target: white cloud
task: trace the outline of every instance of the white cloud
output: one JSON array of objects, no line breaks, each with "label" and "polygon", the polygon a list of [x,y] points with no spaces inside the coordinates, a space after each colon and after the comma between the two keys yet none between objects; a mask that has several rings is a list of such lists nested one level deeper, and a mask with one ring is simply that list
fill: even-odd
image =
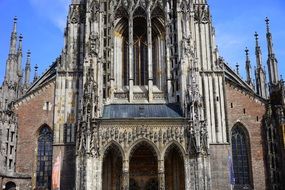
[{"label": "white cloud", "polygon": [[70,0],[29,0],[30,3],[35,10],[39,15],[40,16],[45,18],[52,22],[56,27],[62,31],[63,31],[65,26],[67,13],[68,9],[68,6],[70,2]]}]

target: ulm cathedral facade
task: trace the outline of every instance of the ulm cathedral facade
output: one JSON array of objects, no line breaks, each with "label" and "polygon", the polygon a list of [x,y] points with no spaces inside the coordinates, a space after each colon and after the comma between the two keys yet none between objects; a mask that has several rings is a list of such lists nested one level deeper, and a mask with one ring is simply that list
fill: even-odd
[{"label": "ulm cathedral facade", "polygon": [[26,190],[75,190],[140,190],[186,190],[267,189],[278,190],[284,188],[284,134],[285,128],[284,107],[284,83],[279,78],[277,60],[274,53],[268,19],[266,19],[268,52],[267,64],[269,80],[266,80],[258,34],[255,34],[255,42],[256,68],[253,73],[248,49],[245,54],[246,81],[242,80],[238,70],[232,70],[219,55],[215,40],[215,33],[207,0],[73,0],[71,1],[64,37],[64,46],[61,54],[42,76],[35,75],[33,82],[30,82],[31,53],[28,54],[24,72],[22,72],[22,37],[17,35],[16,20],[12,31],[10,49],[6,65],[5,77],[1,88],[0,157],[0,188],[7,190],[17,189]]}]

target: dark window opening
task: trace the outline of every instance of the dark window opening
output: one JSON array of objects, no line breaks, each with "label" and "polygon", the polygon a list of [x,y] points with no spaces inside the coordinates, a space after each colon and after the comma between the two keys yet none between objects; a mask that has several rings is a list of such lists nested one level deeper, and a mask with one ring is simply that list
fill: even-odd
[{"label": "dark window opening", "polygon": [[14,138],[14,136],[15,132],[11,132],[11,142],[13,142]]},{"label": "dark window opening", "polygon": [[9,151],[8,146],[8,141],[6,144],[6,155],[8,155],[8,149]]},{"label": "dark window opening", "polygon": [[9,141],[9,133],[10,133],[9,129],[7,129],[7,141]]},{"label": "dark window opening", "polygon": [[75,140],[74,141],[75,137],[75,130],[74,125],[70,124],[67,124],[63,127],[65,127],[65,142],[68,143],[73,143]]},{"label": "dark window opening", "polygon": [[9,160],[9,169],[12,169],[12,161],[14,160],[10,159]]},{"label": "dark window opening", "polygon": [[37,175],[36,180],[37,184],[37,188],[40,188],[51,189],[51,182],[52,162],[52,147],[53,137],[52,133],[48,127],[43,127],[40,132],[38,140],[38,148],[37,167]]},{"label": "dark window opening", "polygon": [[10,156],[13,152],[13,148],[15,147],[11,146],[10,147]]},{"label": "dark window opening", "polygon": [[234,177],[235,187],[244,188],[248,188],[250,189],[251,180],[250,179],[250,154],[248,140],[247,136],[245,132],[241,126],[237,126],[233,128],[232,133],[232,155],[233,161]]}]

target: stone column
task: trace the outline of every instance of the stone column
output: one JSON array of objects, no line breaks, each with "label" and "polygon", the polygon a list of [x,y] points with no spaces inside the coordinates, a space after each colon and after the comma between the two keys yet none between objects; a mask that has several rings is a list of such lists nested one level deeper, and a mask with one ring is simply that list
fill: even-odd
[{"label": "stone column", "polygon": [[125,190],[129,190],[129,160],[124,160],[123,163],[123,172],[122,170],[123,176],[122,186],[123,188],[121,189]]},{"label": "stone column", "polygon": [[166,78],[167,82],[167,93],[168,101],[172,101],[172,94],[171,77],[171,68],[170,51],[170,28],[171,22],[169,16],[170,11],[169,9],[169,5],[167,2],[167,5],[165,9],[165,14],[166,14],[165,18],[166,28],[166,36],[165,34],[166,42],[166,64],[167,74]]},{"label": "stone column", "polygon": [[95,175],[94,179],[95,177],[94,181],[95,179],[95,187],[97,188],[94,188],[99,190],[102,189],[102,185],[103,179],[102,180],[103,166],[103,158],[98,159],[100,158],[94,160]]},{"label": "stone column", "polygon": [[191,171],[190,160],[188,157],[189,156],[186,156],[184,161],[185,177],[185,188],[188,189],[192,189],[190,188],[194,186],[193,185],[191,185],[191,181],[193,184],[194,179],[193,181],[193,176],[191,176],[191,172],[189,171]]},{"label": "stone column", "polygon": [[[111,85],[110,92],[110,99],[113,100],[114,98],[114,90],[115,80],[114,71],[115,73],[114,66],[115,62],[114,61],[114,51],[115,45],[114,47],[115,41],[115,36],[113,35],[111,37],[111,47],[109,60],[110,62],[110,87]],[[115,34],[114,33],[114,27],[112,24],[112,27],[110,31],[111,34]],[[111,22],[115,23],[114,22],[114,14],[111,14]],[[112,7],[111,9],[114,13],[114,8],[115,7],[111,6]]]},{"label": "stone column", "polygon": [[133,67],[134,60],[133,62],[133,15],[132,11],[129,11],[129,42],[129,101],[132,102],[133,100],[133,82],[134,78]]},{"label": "stone column", "polygon": [[159,160],[158,163],[158,176],[159,190],[164,190],[165,188],[165,173],[164,164],[164,160]]},{"label": "stone column", "polygon": [[148,48],[148,98],[150,103],[153,99],[153,71],[152,50],[152,29],[151,16],[151,12],[150,7],[148,7],[147,14],[147,30]]}]

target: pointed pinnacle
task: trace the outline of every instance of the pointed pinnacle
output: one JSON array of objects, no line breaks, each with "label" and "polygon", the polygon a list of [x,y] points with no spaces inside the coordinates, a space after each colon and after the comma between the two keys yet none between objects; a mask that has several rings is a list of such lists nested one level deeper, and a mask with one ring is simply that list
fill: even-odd
[{"label": "pointed pinnacle", "polygon": [[271,32],[270,31],[270,26],[269,28],[270,21],[268,17],[266,17],[265,21],[266,23],[267,33]]},{"label": "pointed pinnacle", "polygon": [[258,43],[259,37],[259,36],[257,32],[256,31],[254,35],[255,37],[256,43],[256,47],[259,47],[259,41]]},{"label": "pointed pinnacle", "polygon": [[15,16],[13,20],[14,20],[13,28],[13,32],[16,33],[16,29],[17,21],[18,20],[16,16]]},{"label": "pointed pinnacle", "polygon": [[257,42],[258,39],[258,35],[259,36],[257,32],[256,31],[254,35]]},{"label": "pointed pinnacle", "polygon": [[246,47],[245,51],[247,56],[249,55],[249,51],[247,47]]},{"label": "pointed pinnacle", "polygon": [[239,63],[236,63],[236,71],[238,75],[239,73]]}]

